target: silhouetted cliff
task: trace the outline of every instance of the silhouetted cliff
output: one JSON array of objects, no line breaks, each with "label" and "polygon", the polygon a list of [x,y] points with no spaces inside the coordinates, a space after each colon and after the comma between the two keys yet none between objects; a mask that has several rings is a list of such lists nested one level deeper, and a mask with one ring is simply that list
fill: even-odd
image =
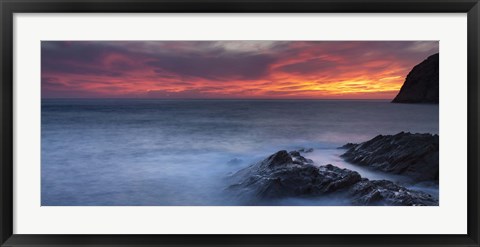
[{"label": "silhouetted cliff", "polygon": [[398,95],[393,99],[393,103],[439,103],[439,54],[437,53],[430,56],[411,70],[407,76],[405,81]]}]

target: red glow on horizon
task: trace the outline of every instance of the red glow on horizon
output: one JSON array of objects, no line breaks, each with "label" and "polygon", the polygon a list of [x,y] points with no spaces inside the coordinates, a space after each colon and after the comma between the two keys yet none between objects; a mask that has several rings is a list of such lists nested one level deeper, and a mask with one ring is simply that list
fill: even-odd
[{"label": "red glow on horizon", "polygon": [[[398,92],[410,70],[428,56],[438,51],[438,42],[431,42],[431,49],[415,51],[415,42],[397,42],[393,45],[385,44],[381,42],[290,42],[261,44],[262,48],[241,47],[246,41],[240,41],[236,43],[192,42],[140,42],[70,42],[68,46],[61,43],[42,43],[42,98],[141,98],[258,99],[393,99]],[[413,55],[405,54],[409,50]]]}]

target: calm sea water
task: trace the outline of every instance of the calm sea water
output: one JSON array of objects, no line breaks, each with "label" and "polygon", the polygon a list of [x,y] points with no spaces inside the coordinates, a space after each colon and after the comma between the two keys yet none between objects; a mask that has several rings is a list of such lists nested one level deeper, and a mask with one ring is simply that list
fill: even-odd
[{"label": "calm sea water", "polygon": [[[438,105],[394,104],[384,101],[312,101],[290,100],[130,100],[123,99],[81,100],[63,100],[43,99],[42,107],[42,205],[238,205],[234,199],[225,194],[226,176],[281,149],[292,150],[304,147],[316,149],[313,153],[305,154],[319,165],[332,164],[358,171],[362,176],[372,179],[388,179],[401,181],[395,177],[348,164],[337,156],[343,152],[336,148],[348,142],[360,142],[368,140],[379,134],[395,134],[401,131],[428,133],[438,133]],[[286,204],[330,204],[308,201],[290,201]],[[432,193],[439,193],[434,188]]]}]

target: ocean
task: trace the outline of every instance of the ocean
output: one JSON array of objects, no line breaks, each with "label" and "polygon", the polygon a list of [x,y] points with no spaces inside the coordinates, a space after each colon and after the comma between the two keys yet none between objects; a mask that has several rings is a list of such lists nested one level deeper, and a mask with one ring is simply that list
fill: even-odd
[{"label": "ocean", "polygon": [[[387,179],[406,184],[402,177],[381,173],[346,163],[338,156],[345,151],[337,148],[347,143],[365,142],[379,134],[395,134],[402,131],[439,134],[439,106],[427,104],[395,104],[379,100],[168,100],[146,99],[42,99],[41,123],[41,206],[147,206],[240,205],[225,189],[229,185],[227,176],[280,150],[292,151],[301,148],[314,148],[313,152],[304,154],[318,165],[331,164],[357,171],[364,177],[371,179]],[[278,205],[337,205],[342,203],[330,200],[292,200],[278,200]],[[438,196],[438,188],[405,184]]]}]

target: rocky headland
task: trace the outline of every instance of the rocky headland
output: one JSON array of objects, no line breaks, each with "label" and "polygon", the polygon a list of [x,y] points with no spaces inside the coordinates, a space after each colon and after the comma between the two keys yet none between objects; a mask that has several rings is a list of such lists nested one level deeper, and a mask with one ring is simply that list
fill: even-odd
[{"label": "rocky headland", "polygon": [[259,202],[282,198],[319,198],[323,196],[339,195],[348,199],[351,205],[387,205],[391,206],[430,205],[438,205],[438,200],[426,193],[408,189],[386,180],[371,180],[361,177],[359,173],[331,165],[318,166],[314,165],[313,161],[304,157],[297,151],[289,152],[282,150],[257,163],[238,171],[230,177],[232,184],[228,190],[245,199],[253,206]]},{"label": "rocky headland", "polygon": [[342,146],[348,150],[341,156],[348,162],[358,165],[389,173],[403,175],[411,179],[415,182],[430,181],[438,182],[439,176],[439,136],[430,134],[414,134],[406,132],[401,132],[395,135],[379,135],[372,139],[363,143],[355,144],[350,143]]},{"label": "rocky headland", "polygon": [[437,53],[430,56],[425,60],[417,65],[410,71],[405,80],[405,81],[398,94],[392,101],[394,103],[439,103],[439,54]]}]

